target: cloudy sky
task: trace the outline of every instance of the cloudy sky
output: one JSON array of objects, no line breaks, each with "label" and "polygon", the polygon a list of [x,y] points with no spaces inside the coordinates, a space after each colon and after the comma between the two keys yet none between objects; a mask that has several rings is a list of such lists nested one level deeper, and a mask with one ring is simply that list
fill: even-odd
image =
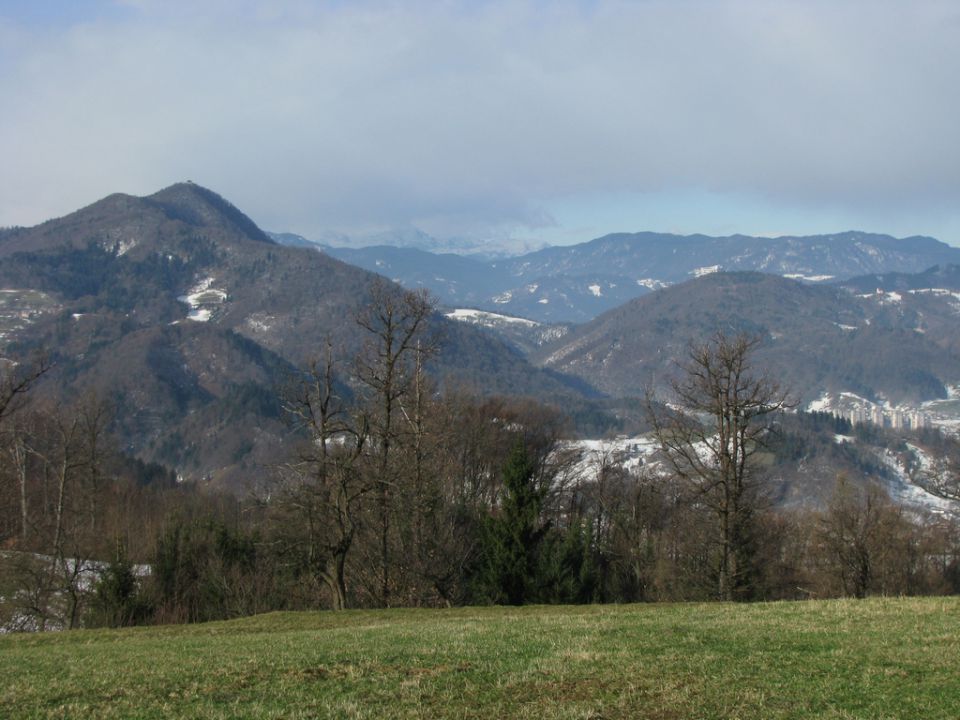
[{"label": "cloudy sky", "polygon": [[1,0],[0,16],[0,225],[29,225],[70,211],[115,191],[142,195],[187,178],[222,193],[264,227],[316,237],[327,230],[354,233],[415,226],[437,235],[571,243],[614,231],[797,234],[859,229],[902,235],[927,234],[960,246],[960,4],[953,0],[750,1],[688,0],[386,3],[231,0]]}]

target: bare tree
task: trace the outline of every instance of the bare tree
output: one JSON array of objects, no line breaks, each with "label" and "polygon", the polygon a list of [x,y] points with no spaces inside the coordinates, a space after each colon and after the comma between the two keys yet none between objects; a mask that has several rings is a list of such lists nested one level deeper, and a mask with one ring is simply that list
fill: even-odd
[{"label": "bare tree", "polygon": [[40,354],[31,362],[25,365],[3,360],[3,366],[0,372],[0,427],[8,417],[21,408],[28,392],[35,382],[51,368],[51,363],[45,354]]},{"label": "bare tree", "polygon": [[[106,428],[109,416],[106,406],[91,396],[73,407],[65,408],[57,406],[32,414],[31,433],[20,433],[14,457],[26,482],[38,484],[37,506],[29,520],[28,529],[34,533],[31,544],[40,554],[31,563],[35,566],[31,572],[23,574],[25,597],[52,598],[47,589],[54,588],[63,605],[60,613],[51,605],[43,611],[51,616],[60,615],[63,627],[74,628],[80,623],[83,604],[96,568],[94,561],[101,539],[100,496],[103,492],[107,479],[104,468],[112,452]],[[32,614],[37,608],[27,608]]]},{"label": "bare tree", "polygon": [[[6,470],[10,472],[9,481],[16,485],[19,504],[19,534],[21,542],[25,542],[28,534],[29,516],[28,478],[27,474],[28,452],[24,442],[24,431],[15,421],[14,415],[24,407],[28,392],[38,379],[50,369],[51,365],[45,354],[40,354],[29,364],[19,364],[6,359],[0,360],[0,435],[3,445],[3,451],[7,456]],[[4,532],[0,528],[0,541]]]},{"label": "bare tree", "polygon": [[717,591],[720,598],[726,600],[747,598],[751,590],[753,527],[758,504],[757,481],[753,459],[762,446],[769,429],[764,418],[791,405],[787,394],[778,383],[754,372],[750,363],[751,355],[760,342],[758,338],[741,334],[731,338],[719,331],[708,342],[690,344],[686,362],[681,365],[682,376],[671,383],[675,409],[658,407],[648,395],[648,413],[663,455],[674,474],[688,486],[694,500],[708,507],[717,519],[716,540],[719,547],[717,566]]},{"label": "bare tree", "polygon": [[950,500],[960,501],[960,451],[955,444],[947,445],[947,450],[943,455],[934,458],[930,468],[922,467],[913,474],[912,480],[931,493]]},{"label": "bare tree", "polygon": [[410,426],[401,419],[401,400],[416,390],[415,381],[421,377],[423,363],[437,351],[437,340],[427,333],[428,320],[434,311],[434,302],[426,291],[404,291],[380,279],[370,284],[369,303],[356,314],[356,322],[368,335],[356,362],[357,377],[367,391],[366,405],[375,458],[376,520],[379,550],[378,596],[381,605],[389,606],[391,590],[391,519],[398,474],[394,451],[403,434]]},{"label": "bare tree", "polygon": [[333,351],[328,342],[324,360],[311,362],[308,371],[288,394],[283,406],[297,425],[308,433],[307,442],[301,447],[295,460],[285,467],[294,482],[285,500],[305,522],[307,565],[316,571],[329,590],[333,609],[340,610],[347,607],[346,563],[357,532],[360,501],[373,487],[360,468],[368,431],[365,417],[351,417],[335,388]]},{"label": "bare tree", "polygon": [[833,591],[860,598],[875,592],[884,594],[907,591],[911,565],[909,555],[911,526],[902,509],[894,504],[884,490],[873,482],[859,488],[854,486],[841,474],[837,479],[833,495],[827,507],[819,516],[816,537],[820,544],[819,555],[833,581]]}]

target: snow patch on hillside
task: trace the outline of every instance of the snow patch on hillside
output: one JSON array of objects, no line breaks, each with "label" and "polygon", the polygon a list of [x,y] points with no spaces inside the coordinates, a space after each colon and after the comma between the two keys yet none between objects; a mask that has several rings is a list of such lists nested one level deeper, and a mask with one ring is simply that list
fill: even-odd
[{"label": "snow patch on hillside", "polygon": [[564,336],[568,333],[569,328],[563,325],[546,328],[548,329],[543,330],[540,336],[543,342],[547,342],[555,340]]},{"label": "snow patch on hillside", "polygon": [[942,297],[948,301],[958,313],[960,310],[960,292],[941,288],[924,288],[920,289],[909,290],[908,293],[915,295],[930,295]]},{"label": "snow patch on hillside", "polygon": [[878,288],[875,292],[862,294],[856,296],[863,299],[871,299],[876,301],[882,305],[890,305],[902,303],[902,295],[895,291],[885,291]]},{"label": "snow patch on hillside", "polygon": [[908,470],[901,461],[898,455],[889,450],[885,450],[876,454],[888,469],[892,471],[893,479],[887,483],[887,489],[893,501],[899,503],[910,506],[919,507],[938,513],[956,512],[958,508],[957,503],[933,494],[914,483]]},{"label": "snow patch on hillside", "polygon": [[209,321],[214,310],[225,302],[228,297],[226,291],[211,286],[216,281],[211,277],[205,277],[188,290],[186,295],[179,296],[177,300],[187,305],[191,308],[187,315],[187,319],[199,322],[205,322]]},{"label": "snow patch on hillside", "polygon": [[829,392],[825,392],[818,398],[807,404],[806,411],[809,412],[826,412],[833,408],[834,404],[833,397]]},{"label": "snow patch on hillside", "polygon": [[911,294],[928,294],[951,297],[957,300],[960,300],[960,292],[941,288],[922,288],[918,289],[914,289],[907,291]]},{"label": "snow patch on hillside", "polygon": [[[594,480],[603,466],[620,467],[634,473],[645,467],[647,473],[657,476],[667,473],[667,469],[657,457],[660,447],[652,435],[633,437],[621,437],[611,440],[601,440],[589,439],[565,442],[559,451],[575,453],[571,476],[582,481]],[[960,504],[929,492],[915,482],[910,469],[904,464],[904,457],[887,449],[875,451],[878,458],[891,472],[882,481],[893,502],[911,508],[926,510],[939,514],[955,513],[960,511]],[[932,464],[931,458],[919,448],[909,444],[910,451],[921,471],[929,470]],[[851,436],[836,434],[833,439],[837,444],[855,443],[856,439]],[[706,462],[711,461],[708,447],[697,447],[698,455]]]},{"label": "snow patch on hillside", "polygon": [[136,239],[130,239],[119,242],[116,247],[116,251],[118,256],[124,255],[132,249],[138,244]]},{"label": "snow patch on hillside", "polygon": [[444,314],[448,318],[459,321],[491,326],[502,324],[513,324],[522,325],[528,327],[538,327],[540,323],[528,319],[473,309],[463,308],[465,309],[456,309]]},{"label": "snow patch on hillside", "polygon": [[620,437],[610,440],[588,439],[565,442],[561,447],[561,452],[573,452],[577,454],[577,458],[573,466],[572,475],[583,480],[595,479],[603,465],[621,467],[628,471],[637,471],[642,466],[650,463],[660,447],[652,436],[640,436],[638,437]]},{"label": "snow patch on hillside", "polygon": [[815,275],[805,275],[801,273],[785,273],[781,276],[785,278],[805,281],[810,282],[825,282],[834,279],[835,276],[823,274]]},{"label": "snow patch on hillside", "polygon": [[272,329],[275,318],[264,313],[257,313],[245,319],[246,324],[252,332],[261,333],[266,332]]},{"label": "snow patch on hillside", "polygon": [[596,297],[601,297],[601,286],[598,284],[593,284],[588,286],[588,288],[592,294]]},{"label": "snow patch on hillside", "polygon": [[701,277],[706,275],[715,273],[720,271],[721,267],[720,265],[713,265],[711,266],[705,266],[693,269],[690,273],[696,277]]},{"label": "snow patch on hillside", "polygon": [[637,286],[645,287],[651,290],[656,290],[670,286],[671,283],[651,278],[641,278],[636,280]]}]

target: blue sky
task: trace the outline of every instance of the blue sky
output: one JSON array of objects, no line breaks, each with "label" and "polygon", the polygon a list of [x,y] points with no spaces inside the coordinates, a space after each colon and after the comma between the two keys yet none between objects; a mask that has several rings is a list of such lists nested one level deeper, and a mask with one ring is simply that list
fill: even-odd
[{"label": "blue sky", "polygon": [[926,234],[960,246],[960,92],[960,5],[952,1],[648,0],[613,2],[364,2],[139,0],[75,2],[0,0],[0,158],[0,225],[32,224],[75,209],[113,191],[144,194],[189,178],[225,195],[264,227],[316,237],[327,231],[359,234],[414,225],[432,234],[566,244],[612,232],[645,230],[717,234],[806,234],[858,229],[897,235]]}]

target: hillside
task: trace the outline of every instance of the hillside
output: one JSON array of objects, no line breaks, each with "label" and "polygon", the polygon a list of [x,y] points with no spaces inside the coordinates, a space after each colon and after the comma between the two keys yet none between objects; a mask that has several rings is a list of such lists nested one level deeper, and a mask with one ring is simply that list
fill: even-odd
[{"label": "hillside", "polygon": [[239,718],[305,716],[376,718],[602,717],[607,718],[813,718],[896,717],[953,718],[960,701],[956,639],[957,598],[880,598],[872,600],[742,604],[655,604],[282,613],[208,624],[0,637],[1,714],[9,719],[47,716]]},{"label": "hillside", "polygon": [[421,249],[389,246],[373,246],[365,248],[344,248],[324,247],[323,252],[343,261],[383,275],[409,288],[426,288],[441,298],[444,304],[469,306],[485,302],[491,297],[502,291],[503,281],[496,274],[491,272],[487,264],[472,258],[453,254],[436,254]]},{"label": "hillside", "polygon": [[865,293],[874,292],[879,289],[888,292],[904,292],[919,291],[934,292],[939,291],[960,292],[960,264],[947,264],[945,265],[935,265],[920,272],[890,272],[856,276],[836,283],[854,292]]},{"label": "hillside", "polygon": [[919,272],[937,264],[960,263],[960,250],[928,237],[895,238],[887,235],[856,232],[812,236],[756,237],[744,236],[714,237],[703,235],[683,236],[647,232],[613,234],[572,246],[552,247],[506,259],[488,261],[403,247],[323,248],[328,254],[389,277],[408,287],[427,287],[451,308],[469,307],[545,322],[584,322],[652,290],[718,271],[758,271],[816,283],[887,272]]},{"label": "hillside", "polygon": [[859,296],[838,287],[809,284],[761,273],[714,273],[636,299],[577,328],[537,352],[533,358],[544,366],[589,379],[595,386],[612,395],[642,394],[647,387],[665,388],[690,340],[704,340],[717,331],[750,333],[764,338],[755,356],[755,365],[792,388],[798,399],[808,403],[826,392],[850,392],[872,401],[917,402],[947,397],[947,386],[960,381],[955,349],[958,330],[955,309],[945,298],[930,298],[925,293],[903,294],[875,293]]},{"label": "hillside", "polygon": [[[0,326],[5,355],[23,355],[39,347],[51,352],[55,367],[45,380],[46,391],[64,399],[92,389],[118,406],[116,428],[126,448],[144,459],[163,462],[192,478],[210,477],[226,482],[262,472],[262,463],[273,462],[288,430],[282,424],[276,393],[293,369],[321,351],[328,337],[339,350],[345,367],[364,339],[351,318],[366,301],[372,274],[312,250],[277,245],[238,209],[212,191],[184,182],[143,198],[115,194],[67,216],[34,227],[12,230],[0,238]],[[481,392],[573,396],[581,394],[559,376],[532,368],[518,352],[478,329],[451,322],[438,314],[432,321],[445,342],[434,369],[441,381],[466,385]]]}]

